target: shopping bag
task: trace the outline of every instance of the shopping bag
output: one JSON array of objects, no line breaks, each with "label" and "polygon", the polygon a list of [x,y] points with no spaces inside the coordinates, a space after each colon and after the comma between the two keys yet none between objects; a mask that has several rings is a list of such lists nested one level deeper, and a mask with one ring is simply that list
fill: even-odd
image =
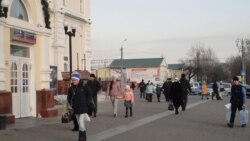
[{"label": "shopping bag", "polygon": [[240,112],[240,124],[242,125],[243,124],[247,124],[249,120],[249,111],[245,109],[242,109]]},{"label": "shopping bag", "polygon": [[172,101],[170,100],[168,108],[168,110],[173,111],[174,110],[174,106]]},{"label": "shopping bag", "polygon": [[73,110],[68,103],[67,103],[65,107],[64,111],[61,118],[61,123],[68,123],[72,121],[72,117],[74,112],[73,111]]},{"label": "shopping bag", "polygon": [[226,115],[226,122],[229,123],[230,123],[231,113],[231,109],[228,109]]}]

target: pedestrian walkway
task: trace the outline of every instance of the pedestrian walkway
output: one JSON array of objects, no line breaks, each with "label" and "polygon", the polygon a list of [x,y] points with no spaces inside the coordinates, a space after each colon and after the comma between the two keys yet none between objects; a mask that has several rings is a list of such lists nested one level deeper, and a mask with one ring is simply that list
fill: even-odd
[{"label": "pedestrian walkway", "polygon": [[[108,141],[114,141],[118,140],[121,141],[125,140],[136,141],[142,140],[147,141],[157,140],[176,141],[184,140],[187,141],[204,141],[209,140],[218,141],[222,140],[233,141],[237,139],[237,141],[247,141],[250,137],[249,126],[243,129],[239,125],[232,129],[227,127],[225,121],[225,116],[226,110],[224,106],[227,102],[226,98],[222,101],[212,101],[208,100],[201,101],[199,96],[189,96],[189,103],[187,111],[182,112],[178,115],[174,115],[172,111],[167,111],[168,104],[165,102],[158,103],[156,99],[156,95],[154,95],[153,103],[148,103],[143,99],[138,98],[138,94],[136,94],[136,102],[134,106],[134,118],[124,118],[124,112],[123,102],[119,103],[118,117],[114,119],[110,102],[104,102],[99,105],[99,112],[98,117],[93,119],[90,123],[87,123],[87,133],[89,141],[99,141],[103,140]],[[72,123],[66,124],[60,124],[60,117],[56,118],[48,119],[32,119],[35,120],[40,120],[38,125],[34,120],[35,125],[30,127],[22,128],[12,128],[4,132],[0,130],[0,141],[13,141],[20,139],[27,141],[68,141],[77,140],[78,134],[77,132],[70,132],[73,127]],[[247,105],[250,105],[249,100]],[[27,118],[27,123],[30,122]]]}]

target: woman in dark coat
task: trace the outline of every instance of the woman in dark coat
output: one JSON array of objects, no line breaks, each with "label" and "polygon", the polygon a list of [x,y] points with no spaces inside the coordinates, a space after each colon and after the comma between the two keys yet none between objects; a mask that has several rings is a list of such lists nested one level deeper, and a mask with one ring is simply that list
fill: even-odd
[{"label": "woman in dark coat", "polygon": [[170,88],[170,98],[173,102],[175,110],[175,111],[176,116],[179,112],[178,110],[181,104],[182,98],[182,87],[178,80],[179,79],[175,79],[174,84],[173,82]]},{"label": "woman in dark coat", "polygon": [[88,107],[92,99],[92,95],[90,89],[86,86],[84,86],[82,82],[80,80],[80,74],[76,72],[75,71],[72,75],[72,85],[68,90],[68,98],[67,96],[68,101],[72,106],[75,117],[76,116],[79,126],[79,141],[86,141],[86,132],[85,121],[90,119],[89,118],[87,113],[88,111]]}]

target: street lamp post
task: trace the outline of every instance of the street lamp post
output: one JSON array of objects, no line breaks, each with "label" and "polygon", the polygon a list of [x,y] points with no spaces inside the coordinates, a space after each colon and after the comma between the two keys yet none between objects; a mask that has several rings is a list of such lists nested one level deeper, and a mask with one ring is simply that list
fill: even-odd
[{"label": "street lamp post", "polygon": [[69,27],[70,27],[68,23],[64,23],[64,26],[65,34],[69,36],[69,53],[70,67],[70,77],[72,73],[72,37],[76,36],[75,35],[76,30],[76,26],[72,25],[71,27],[71,31],[68,31]]},{"label": "street lamp post", "polygon": [[7,0],[0,0],[0,18],[3,17],[7,18],[8,8],[9,4]]},{"label": "street lamp post", "polygon": [[121,76],[120,80],[121,84],[121,90],[123,87],[124,82],[122,81],[124,81],[123,78],[124,77],[123,74],[124,63],[123,56],[123,47],[124,43],[128,40],[126,38],[122,41],[121,46],[121,69],[120,67],[121,71]]},{"label": "street lamp post", "polygon": [[242,53],[242,68],[241,72],[242,78],[242,83],[245,84],[246,82],[246,60],[245,56],[247,44],[249,44],[249,40],[247,39],[237,39],[236,41],[236,45],[241,53]]}]

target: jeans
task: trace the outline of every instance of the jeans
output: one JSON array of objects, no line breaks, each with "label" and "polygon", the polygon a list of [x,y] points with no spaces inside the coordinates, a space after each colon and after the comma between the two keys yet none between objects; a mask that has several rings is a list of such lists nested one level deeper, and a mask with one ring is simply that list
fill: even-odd
[{"label": "jeans", "polygon": [[118,98],[117,100],[116,96],[110,96],[110,98],[113,108],[114,114],[117,114],[118,104]]}]

